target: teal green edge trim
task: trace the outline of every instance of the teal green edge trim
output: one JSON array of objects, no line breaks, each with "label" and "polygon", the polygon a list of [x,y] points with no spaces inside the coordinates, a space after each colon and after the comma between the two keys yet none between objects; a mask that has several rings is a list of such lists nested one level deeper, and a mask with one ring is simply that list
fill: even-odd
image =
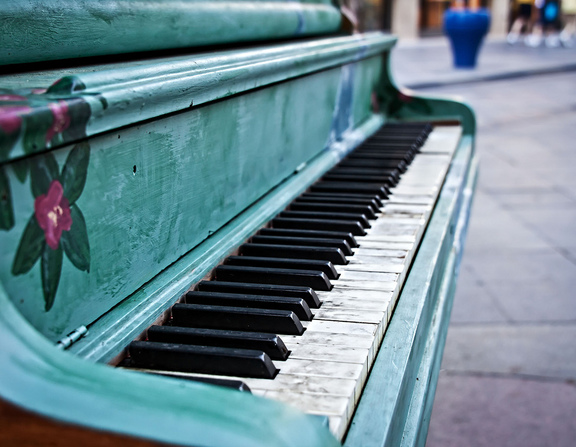
[{"label": "teal green edge trim", "polygon": [[[420,427],[416,417],[426,421],[429,415],[419,414],[417,398],[428,399],[426,411],[430,410],[437,377],[435,370],[439,366],[441,350],[437,347],[443,344],[443,335],[448,323],[448,315],[440,319],[442,310],[450,314],[451,298],[440,308],[438,302],[442,285],[455,273],[448,264],[456,245],[460,257],[464,229],[456,230],[457,226],[462,227],[468,218],[469,208],[466,204],[472,194],[464,189],[468,179],[475,177],[476,163],[470,168],[473,155],[473,139],[469,136],[463,136],[426,232],[379,351],[344,443],[344,447],[354,447],[359,445],[382,446],[401,446],[405,436],[425,440],[427,425]],[[424,396],[420,395],[419,385],[427,388]],[[439,323],[443,330],[435,331]],[[428,362],[435,362],[431,369]],[[426,395],[428,389],[433,395]]]},{"label": "teal green edge trim", "polygon": [[0,65],[13,64],[167,49],[248,41],[267,40],[337,32],[341,24],[341,12],[328,1],[302,2],[252,0],[248,1],[160,0],[121,1],[113,0],[78,0],[72,1],[44,0],[4,0],[0,9],[0,31],[2,38],[0,49]]},{"label": "teal green edge trim", "polygon": [[401,447],[425,446],[436,389],[450,318],[463,251],[463,247],[466,236],[472,203],[472,199],[478,172],[478,160],[476,155],[471,164],[468,180],[462,196],[463,200],[456,228],[453,247],[448,258],[432,321],[427,343],[423,355],[423,359],[417,374],[418,379],[414,385],[414,389],[406,421]]},{"label": "teal green edge trim", "polygon": [[[0,77],[0,87],[14,89],[25,87],[47,87],[47,85],[31,85],[35,78],[45,83],[59,82],[70,87],[69,95],[80,97],[90,104],[91,114],[85,130],[85,136],[91,136],[114,129],[190,108],[257,88],[361,60],[389,50],[396,43],[396,38],[378,32],[361,35],[316,39],[300,43],[268,46],[249,49],[190,55],[118,64],[111,68],[105,65],[85,68],[86,72],[61,78],[63,72],[42,72]],[[11,152],[5,162],[25,156],[23,148],[19,144]],[[47,150],[45,146],[35,148],[36,153]],[[59,91],[53,95],[57,99],[63,92]],[[75,142],[70,139],[66,144]]]},{"label": "teal green edge trim", "polygon": [[445,120],[450,121],[452,120],[459,121],[463,127],[463,131],[464,135],[474,136],[476,132],[476,121],[474,112],[470,106],[460,101],[459,98],[449,99],[430,96],[419,96],[415,92],[405,88],[398,87],[391,74],[391,68],[389,60],[391,54],[388,54],[384,63],[387,76],[384,76],[378,92],[381,110],[386,110],[390,117],[401,120],[415,120],[428,121],[433,120],[438,121]]},{"label": "teal green edge trim", "polygon": [[319,445],[328,447],[340,445],[319,418],[306,415],[280,403],[249,394],[208,385],[127,371],[85,361],[58,349],[37,333],[17,311],[0,284],[0,339],[3,343],[0,352],[0,395],[9,402],[59,421],[112,432],[136,436],[171,444],[201,447],[219,446],[254,447]]},{"label": "teal green edge trim", "polygon": [[126,300],[89,326],[89,334],[70,347],[70,351],[81,357],[92,361],[107,362],[115,356],[131,341],[149,326],[183,294],[193,284],[199,281],[212,270],[214,266],[285,207],[296,197],[353,149],[384,124],[385,118],[380,115],[374,115],[359,127],[344,134],[341,140],[333,143],[298,172],[282,183],[257,202],[167,269],[141,288]]}]

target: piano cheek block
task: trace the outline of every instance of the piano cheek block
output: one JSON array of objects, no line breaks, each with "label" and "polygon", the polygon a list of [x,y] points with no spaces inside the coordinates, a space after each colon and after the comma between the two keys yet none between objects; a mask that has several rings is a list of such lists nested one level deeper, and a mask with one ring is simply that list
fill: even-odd
[{"label": "piano cheek block", "polygon": [[269,356],[261,351],[254,350],[186,345],[152,342],[135,341],[131,343],[129,349],[132,366],[149,369],[207,374],[224,375],[273,379],[278,372]]}]

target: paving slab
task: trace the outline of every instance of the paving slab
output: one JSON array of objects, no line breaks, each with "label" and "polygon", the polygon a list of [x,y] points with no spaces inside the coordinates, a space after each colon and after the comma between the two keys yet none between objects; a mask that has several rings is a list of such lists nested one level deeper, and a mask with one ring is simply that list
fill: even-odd
[{"label": "paving slab", "polygon": [[561,247],[566,245],[572,247],[576,246],[576,207],[559,209],[548,209],[544,212],[537,208],[526,210],[517,210],[515,214],[519,217],[523,223],[552,245],[556,247]]},{"label": "paving slab", "polygon": [[511,380],[507,378],[470,376],[462,376],[441,372],[437,389],[436,402],[426,443],[428,447],[573,447],[576,437],[576,387],[573,382],[528,380]]},{"label": "paving slab", "polygon": [[482,323],[503,323],[509,321],[509,318],[498,302],[496,297],[492,293],[486,286],[484,281],[476,273],[472,267],[471,262],[465,258],[461,266],[460,274],[457,285],[457,291],[459,299],[454,301],[451,317],[451,324]]},{"label": "paving slab", "polygon": [[491,253],[495,255],[505,250],[519,250],[523,251],[545,249],[550,248],[546,241],[533,230],[522,223],[508,210],[502,208],[494,198],[479,189],[475,197],[469,228],[465,251],[465,256],[469,257],[473,253]]},{"label": "paving slab", "polygon": [[576,380],[576,324],[549,324],[537,323],[535,324],[502,324],[454,325],[450,326],[445,349],[442,368],[452,372],[483,374],[503,374],[520,375],[556,379]]}]

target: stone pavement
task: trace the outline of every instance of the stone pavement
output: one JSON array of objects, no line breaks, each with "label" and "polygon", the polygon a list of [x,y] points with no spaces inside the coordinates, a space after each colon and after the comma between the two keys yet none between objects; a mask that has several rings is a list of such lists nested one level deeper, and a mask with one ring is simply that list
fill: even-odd
[{"label": "stone pavement", "polygon": [[459,95],[476,110],[478,121],[477,149],[481,156],[481,171],[436,396],[427,443],[427,447],[450,446],[570,447],[576,445],[576,49],[511,47],[503,42],[493,41],[485,45],[477,70],[454,70],[450,64],[450,53],[445,40],[434,40],[401,44],[393,56],[395,78],[400,84],[421,87],[418,94]]}]

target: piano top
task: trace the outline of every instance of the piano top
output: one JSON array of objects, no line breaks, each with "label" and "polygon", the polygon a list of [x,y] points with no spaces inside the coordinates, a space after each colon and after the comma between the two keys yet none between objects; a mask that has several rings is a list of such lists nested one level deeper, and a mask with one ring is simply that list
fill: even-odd
[{"label": "piano top", "polygon": [[340,10],[329,0],[286,1],[238,0],[230,1],[184,0],[179,1],[149,0],[116,1],[108,0],[60,1],[56,0],[8,0],[3,2],[0,11],[2,42],[0,46],[0,65],[7,65],[96,56],[159,51],[211,45],[293,38],[324,34],[333,34],[339,31],[342,22]]}]

